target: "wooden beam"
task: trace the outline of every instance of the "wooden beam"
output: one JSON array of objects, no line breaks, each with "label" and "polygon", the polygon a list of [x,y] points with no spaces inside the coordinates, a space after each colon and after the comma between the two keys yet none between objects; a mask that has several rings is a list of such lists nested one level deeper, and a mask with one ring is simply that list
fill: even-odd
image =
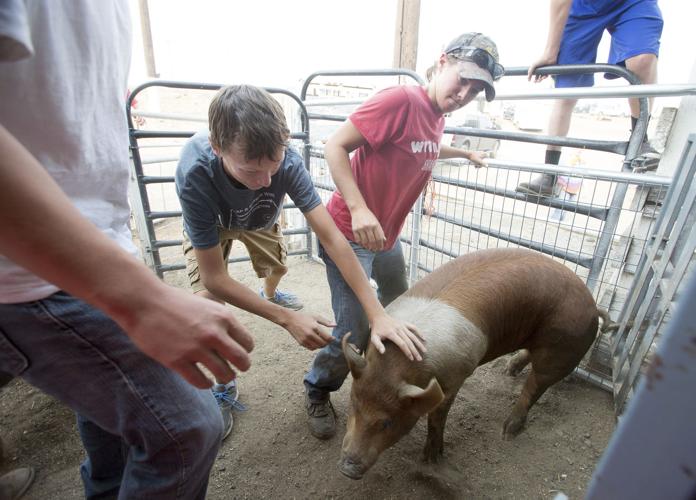
[{"label": "wooden beam", "polygon": [[139,6],[141,26],[141,30],[143,41],[144,55],[148,77],[157,78],[159,76],[156,70],[155,62],[153,41],[152,37],[148,4],[148,0],[139,0]]},{"label": "wooden beam", "polygon": [[415,71],[417,59],[420,7],[420,0],[397,0],[397,14],[395,36],[393,67],[410,69]]}]

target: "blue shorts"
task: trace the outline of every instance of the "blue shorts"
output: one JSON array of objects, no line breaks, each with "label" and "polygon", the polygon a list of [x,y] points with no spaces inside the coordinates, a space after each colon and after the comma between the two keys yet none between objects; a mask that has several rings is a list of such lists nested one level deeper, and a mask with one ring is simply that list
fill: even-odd
[{"label": "blue shorts", "polygon": [[[625,0],[607,12],[591,15],[578,15],[571,11],[564,30],[558,57],[558,64],[596,64],[597,50],[605,28],[611,36],[611,44],[608,63],[625,66],[625,60],[641,54],[658,54],[663,24],[662,16],[656,0]],[[573,75],[559,75],[555,77],[556,87],[569,87],[594,86],[594,73]],[[616,78],[611,75],[606,75],[607,78]]]}]

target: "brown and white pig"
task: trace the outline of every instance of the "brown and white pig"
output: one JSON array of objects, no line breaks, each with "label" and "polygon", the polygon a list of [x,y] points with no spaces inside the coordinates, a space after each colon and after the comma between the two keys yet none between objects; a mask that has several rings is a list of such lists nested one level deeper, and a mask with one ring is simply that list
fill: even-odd
[{"label": "brown and white pig", "polygon": [[476,367],[503,355],[519,350],[508,362],[507,373],[516,375],[531,361],[531,369],[519,398],[503,425],[503,438],[510,439],[522,430],[528,411],[547,388],[573,371],[595,339],[600,315],[605,324],[608,316],[599,311],[586,285],[567,267],[539,253],[522,249],[491,249],[464,255],[442,266],[427,276],[387,307],[388,314],[414,324],[425,338],[427,351],[422,362],[411,362],[391,343],[382,356],[370,345],[364,358],[348,342],[348,334],[343,338],[343,350],[352,374],[351,407],[339,465],[340,472],[351,478],[360,479],[376,461],[381,453],[410,431],[421,416],[428,414],[428,432],[424,452],[425,461],[436,462],[443,453],[443,432],[449,409],[460,387]]}]

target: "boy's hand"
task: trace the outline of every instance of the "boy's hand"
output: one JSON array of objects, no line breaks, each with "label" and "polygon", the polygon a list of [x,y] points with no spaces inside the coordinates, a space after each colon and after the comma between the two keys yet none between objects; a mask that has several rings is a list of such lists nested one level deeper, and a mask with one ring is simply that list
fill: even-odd
[{"label": "boy's hand", "polygon": [[547,52],[543,52],[545,53],[535,61],[529,67],[527,76],[529,81],[533,81],[536,83],[543,81],[548,75],[534,75],[535,71],[540,67],[544,66],[553,65],[557,63],[557,54],[552,54]]},{"label": "boy's hand", "polygon": [[380,353],[384,353],[385,349],[383,344],[383,340],[389,340],[396,344],[410,360],[422,361],[421,353],[425,353],[424,339],[413,324],[403,322],[392,317],[385,313],[374,320],[371,326],[371,341]]},{"label": "boy's hand", "polygon": [[283,325],[298,343],[309,350],[313,350],[321,348],[330,343],[333,339],[332,335],[323,327],[336,327],[335,323],[324,318],[318,315],[312,315],[295,312],[290,315],[290,321]]},{"label": "boy's hand", "polygon": [[486,151],[469,151],[467,159],[474,164],[475,168],[479,168],[484,166],[488,166],[487,160],[489,157],[489,153]]},{"label": "boy's hand", "polygon": [[375,216],[367,207],[351,210],[352,226],[352,230],[358,244],[374,252],[383,250],[386,239],[382,228],[379,222]]}]

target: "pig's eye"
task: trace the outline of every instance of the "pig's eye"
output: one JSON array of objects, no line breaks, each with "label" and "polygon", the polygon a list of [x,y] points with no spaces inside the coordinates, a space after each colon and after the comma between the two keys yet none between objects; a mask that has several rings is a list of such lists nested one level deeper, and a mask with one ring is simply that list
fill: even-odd
[{"label": "pig's eye", "polygon": [[383,431],[384,430],[389,429],[392,425],[392,421],[389,419],[385,419],[381,421],[381,426]]}]

